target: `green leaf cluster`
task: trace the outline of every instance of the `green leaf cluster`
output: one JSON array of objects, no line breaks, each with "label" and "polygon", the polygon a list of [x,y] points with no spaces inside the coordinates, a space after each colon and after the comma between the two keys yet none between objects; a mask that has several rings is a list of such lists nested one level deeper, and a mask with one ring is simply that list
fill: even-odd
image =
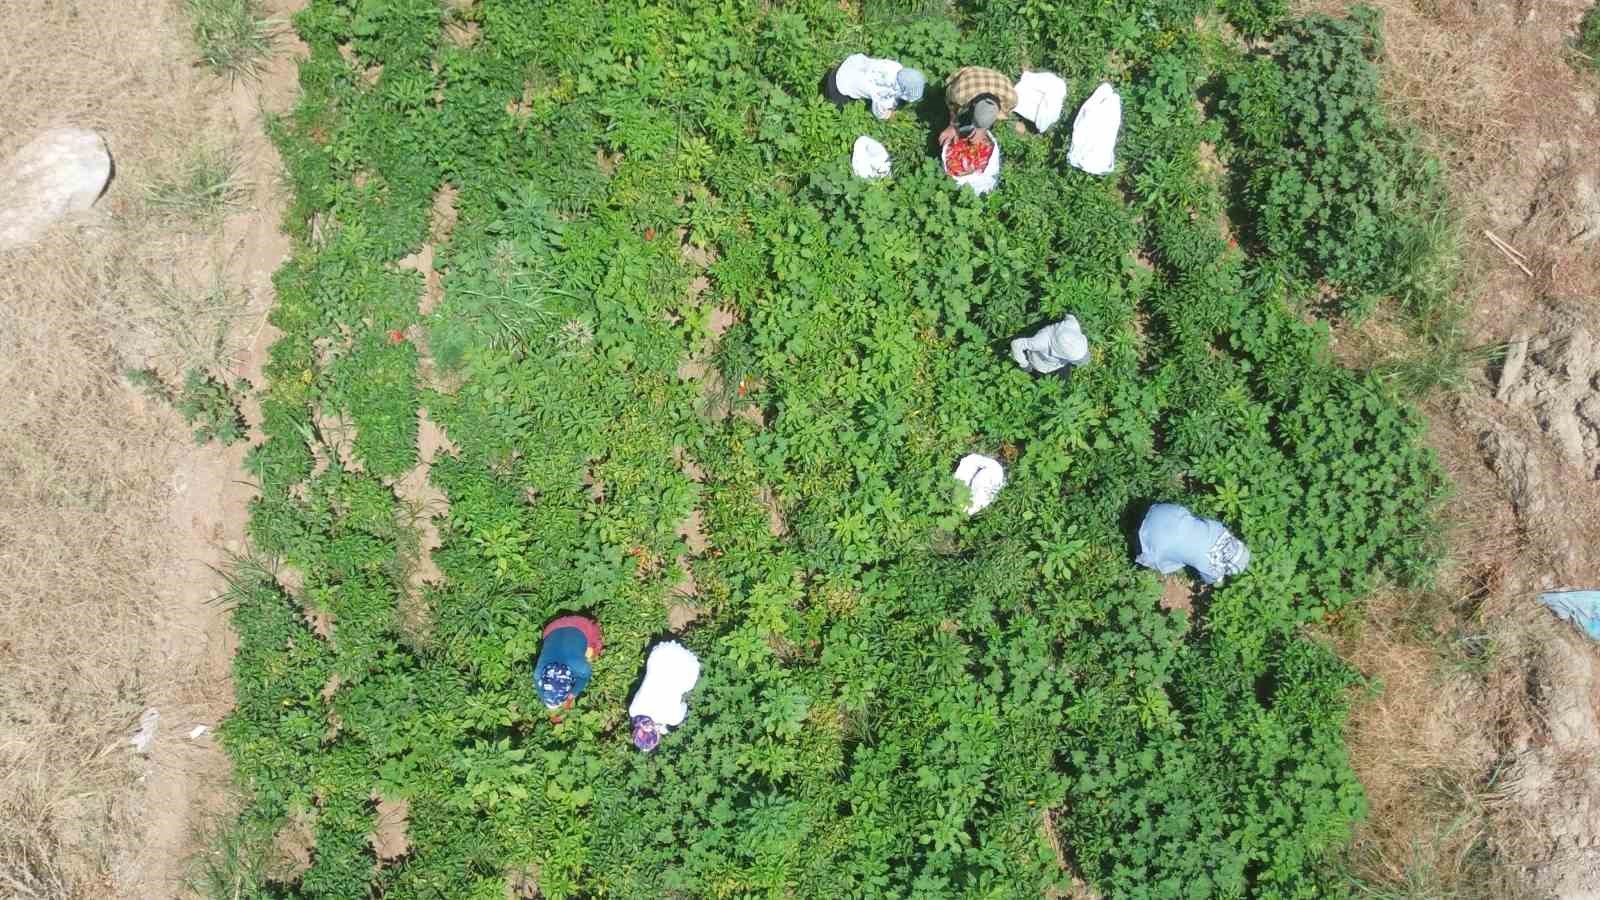
[{"label": "green leaf cluster", "polygon": [[[235,577],[237,709],[221,730],[249,799],[239,830],[267,841],[291,822],[312,822],[317,848],[309,870],[260,879],[270,896],[504,897],[507,883],[535,883],[542,896],[1036,897],[1080,872],[1108,897],[1326,896],[1340,891],[1327,866],[1365,807],[1341,738],[1354,673],[1304,628],[1383,581],[1425,577],[1441,480],[1414,413],[1369,375],[1333,363],[1324,325],[1303,315],[1312,231],[1232,246],[1226,181],[1207,162],[1209,147],[1257,140],[1195,101],[1257,62],[1224,35],[1208,0],[1132,4],[993,0],[946,16],[735,0],[489,3],[460,9],[426,0],[315,0],[294,22],[309,47],[297,109],[273,125],[293,187],[294,258],[279,272],[261,430],[246,464],[261,486],[249,537],[274,566]],[[1117,174],[1100,180],[1064,166],[1069,129],[1002,135],[1003,187],[982,199],[949,183],[928,144],[946,68],[1026,59],[1069,80],[1069,109],[1110,76],[1127,102]],[[1251,569],[1182,610],[1162,608],[1162,579],[1131,564],[1138,517],[1157,499],[1224,519],[1254,550]],[[705,662],[688,721],[648,756],[631,748],[625,708],[646,654],[682,605],[697,615],[677,636]],[[552,725],[530,684],[544,622],[580,610],[603,623],[607,649],[576,709]],[[929,71],[929,100],[880,124],[860,104],[836,111],[815,90],[823,72],[861,44]],[[1006,342],[1068,312],[1084,323],[1095,358],[1070,378],[1031,378],[1008,362]],[[993,507],[967,520],[951,469],[974,450],[1006,459],[1009,483]],[[379,861],[368,842],[379,798],[408,801],[408,853]],[[871,183],[849,177],[850,144],[865,132],[890,148],[896,177]],[[414,261],[430,244],[438,297]],[[444,500],[420,506],[413,487],[424,479]],[[1256,135],[1290,133],[1284,113]]]},{"label": "green leaf cluster", "polygon": [[1232,165],[1249,175],[1242,178],[1244,202],[1255,211],[1250,230],[1266,251],[1280,258],[1297,277],[1325,282],[1336,295],[1330,304],[1341,313],[1366,315],[1381,297],[1401,291],[1415,276],[1417,267],[1434,263],[1423,250],[1428,228],[1443,204],[1443,186],[1439,164],[1419,149],[1412,133],[1392,117],[1380,91],[1377,59],[1382,55],[1381,14],[1359,5],[1344,20],[1316,14],[1287,26],[1268,50],[1243,62],[1224,79],[1219,111],[1231,130]]}]

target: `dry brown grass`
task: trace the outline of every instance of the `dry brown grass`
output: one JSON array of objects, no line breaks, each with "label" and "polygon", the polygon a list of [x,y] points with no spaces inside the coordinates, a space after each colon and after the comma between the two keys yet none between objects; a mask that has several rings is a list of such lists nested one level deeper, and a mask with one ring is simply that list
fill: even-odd
[{"label": "dry brown grass", "polygon": [[[1548,858],[1551,836],[1530,818],[1514,760],[1547,715],[1528,686],[1545,664],[1540,652],[1552,625],[1534,603],[1528,586],[1543,572],[1538,536],[1522,534],[1503,485],[1484,463],[1475,420],[1467,410],[1492,389],[1483,378],[1489,357],[1417,359],[1455,377],[1439,382],[1464,394],[1436,394],[1429,404],[1430,440],[1460,493],[1443,514],[1454,558],[1432,591],[1382,594],[1366,605],[1341,642],[1341,653],[1383,689],[1355,707],[1348,734],[1352,762],[1367,791],[1372,813],[1358,831],[1349,867],[1367,895],[1379,897],[1513,898],[1532,895],[1525,880],[1528,864]],[[1569,238],[1571,184],[1584,148],[1595,146],[1593,104],[1565,62],[1564,40],[1588,0],[1492,4],[1463,0],[1367,0],[1384,13],[1384,88],[1397,113],[1417,126],[1427,148],[1444,161],[1461,229],[1460,321],[1445,321],[1463,347],[1491,348],[1516,331],[1546,320],[1539,308],[1553,297],[1593,295],[1600,273],[1600,254],[1585,252]],[[1362,326],[1337,331],[1335,350],[1342,361],[1363,365],[1405,358],[1412,323],[1380,315]],[[1527,253],[1536,277],[1526,278],[1480,235],[1488,227]],[[1298,10],[1344,14],[1347,0],[1308,0]]]},{"label": "dry brown grass", "polygon": [[161,706],[164,729],[179,729],[204,695],[195,660],[178,649],[194,636],[177,632],[164,613],[176,572],[168,503],[186,431],[170,412],[149,406],[121,380],[123,368],[157,364],[170,371],[206,355],[230,353],[213,334],[231,320],[206,299],[204,265],[221,252],[210,230],[176,234],[162,228],[142,189],[156,175],[181,164],[193,135],[218,132],[214,111],[223,87],[192,68],[187,35],[170,0],[126,0],[112,17],[90,3],[16,0],[0,5],[0,119],[0,158],[8,156],[40,128],[69,124],[93,127],[105,137],[114,157],[116,177],[87,222],[62,226],[36,247],[0,255],[0,553],[0,895],[27,898],[109,897],[119,893],[117,871],[133,862],[146,761],[131,754],[127,741],[145,707]]},{"label": "dry brown grass", "polygon": [[[1352,873],[1369,887],[1408,896],[1507,898],[1520,894],[1515,879],[1499,861],[1509,849],[1500,830],[1506,789],[1496,770],[1499,744],[1492,730],[1499,713],[1489,708],[1486,682],[1502,677],[1509,647],[1486,642],[1490,634],[1458,611],[1466,598],[1445,593],[1425,596],[1393,593],[1373,599],[1360,637],[1344,651],[1366,674],[1379,682],[1382,691],[1361,706],[1347,734],[1352,759],[1370,800],[1370,815],[1359,829],[1351,857]],[[1499,628],[1492,639],[1504,643],[1507,632]]]},{"label": "dry brown grass", "polygon": [[1374,897],[1513,899],[1530,895],[1512,860],[1528,857],[1531,843],[1508,796],[1506,750],[1516,742],[1509,733],[1538,715],[1524,689],[1528,654],[1536,647],[1535,618],[1521,596],[1507,588],[1508,568],[1526,549],[1504,489],[1483,464],[1473,432],[1460,426],[1450,396],[1436,396],[1425,409],[1433,424],[1428,441],[1454,479],[1455,493],[1441,515],[1452,552],[1432,590],[1386,590],[1366,601],[1338,642],[1340,653],[1377,685],[1379,691],[1357,703],[1346,734],[1352,763],[1367,793],[1370,813],[1358,828],[1349,859],[1350,874]]}]

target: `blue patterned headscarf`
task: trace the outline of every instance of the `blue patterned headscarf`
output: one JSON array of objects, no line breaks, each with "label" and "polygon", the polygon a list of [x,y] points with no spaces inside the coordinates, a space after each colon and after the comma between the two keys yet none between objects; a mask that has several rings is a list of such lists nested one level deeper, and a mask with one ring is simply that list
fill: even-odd
[{"label": "blue patterned headscarf", "polygon": [[570,667],[561,663],[549,663],[536,677],[537,688],[541,698],[547,707],[554,709],[562,705],[573,694],[574,680]]},{"label": "blue patterned headscarf", "polygon": [[660,732],[651,718],[641,715],[632,717],[632,737],[635,744],[642,751],[649,752],[656,748],[660,739]]}]

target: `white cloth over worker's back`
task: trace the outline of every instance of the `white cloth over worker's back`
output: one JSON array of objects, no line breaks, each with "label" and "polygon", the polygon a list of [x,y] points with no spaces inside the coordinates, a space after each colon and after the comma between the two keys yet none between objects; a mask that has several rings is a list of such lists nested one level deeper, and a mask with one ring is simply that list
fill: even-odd
[{"label": "white cloth over worker's back", "polygon": [[1090,174],[1101,175],[1111,172],[1115,164],[1115,147],[1121,123],[1121,99],[1109,83],[1101,83],[1080,109],[1075,117],[1068,159],[1070,164]]},{"label": "white cloth over worker's back", "polygon": [[1047,72],[1026,72],[1020,77],[1015,86],[1018,102],[1015,110],[1016,114],[1031,121],[1039,132],[1045,132],[1060,118],[1067,90],[1067,84],[1057,75]]},{"label": "white cloth over worker's back", "polygon": [[856,176],[869,179],[881,178],[889,175],[891,170],[890,157],[884,145],[871,137],[863,135],[858,137],[855,142],[852,155],[852,170]]},{"label": "white cloth over worker's back", "polygon": [[1244,571],[1250,560],[1249,549],[1218,521],[1196,517],[1181,505],[1162,503],[1150,507],[1139,529],[1140,556],[1135,561],[1164,575],[1174,573],[1186,565],[1195,569],[1206,584],[1218,584],[1227,577]]},{"label": "white cloth over worker's back", "polygon": [[896,78],[903,66],[895,60],[874,58],[858,53],[848,57],[839,65],[835,75],[835,84],[840,93],[850,98],[869,100],[873,115],[880,120],[889,119],[900,99]]},{"label": "white cloth over worker's back", "polygon": [[[1000,146],[995,142],[988,162],[983,170],[952,178],[957,184],[971,187],[977,195],[982,195],[995,189],[998,185],[1001,156]],[[952,140],[941,146],[941,164],[948,173],[947,159]]]},{"label": "white cloth over worker's back", "polygon": [[1003,465],[997,460],[980,454],[969,454],[961,459],[954,474],[955,478],[968,486],[970,493],[970,500],[966,510],[967,515],[973,515],[990,505],[1006,482]]},{"label": "white cloth over worker's back", "polygon": [[1013,359],[1024,371],[1046,374],[1056,371],[1068,365],[1080,365],[1089,359],[1087,340],[1074,316],[1068,315],[1059,322],[1048,325],[1029,337],[1013,339],[1010,346]]},{"label": "white cloth over worker's back", "polygon": [[684,697],[696,684],[700,674],[700,663],[694,654],[677,642],[670,641],[656,645],[651,651],[647,660],[645,676],[628,709],[629,717],[646,716],[662,728],[680,725],[687,716],[687,706]]}]

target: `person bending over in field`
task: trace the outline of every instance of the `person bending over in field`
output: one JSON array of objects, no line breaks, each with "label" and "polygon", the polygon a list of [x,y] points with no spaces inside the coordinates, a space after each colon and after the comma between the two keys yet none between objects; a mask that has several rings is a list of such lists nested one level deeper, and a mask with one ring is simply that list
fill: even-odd
[{"label": "person bending over in field", "polygon": [[841,108],[853,100],[869,100],[873,115],[880,120],[887,120],[891,118],[897,106],[903,103],[914,103],[921,99],[925,86],[925,78],[920,71],[903,67],[895,60],[873,58],[858,53],[848,57],[824,78],[824,93],[829,100]]},{"label": "person bending over in field", "polygon": [[683,698],[697,683],[700,672],[700,663],[694,654],[677,642],[670,641],[655,646],[649,654],[644,680],[629,706],[633,741],[638,749],[648,752],[656,748],[661,738],[670,728],[680,725],[687,716],[687,706]]},{"label": "person bending over in field", "polygon": [[559,722],[561,717],[557,711],[571,708],[577,696],[587,687],[592,674],[591,663],[601,652],[603,647],[600,628],[596,622],[586,617],[573,615],[554,619],[544,630],[544,638],[534,672],[534,680],[541,700],[552,713],[553,720]]},{"label": "person bending over in field", "polygon": [[983,132],[982,140],[993,140],[988,132],[996,121],[1006,119],[1017,106],[1017,95],[1011,80],[1002,73],[989,68],[970,66],[957,70],[946,82],[946,97],[949,109],[949,123],[939,136],[939,145],[943,145],[959,136],[970,140],[975,132]]},{"label": "person bending over in field", "polygon": [[1138,534],[1141,552],[1136,562],[1167,576],[1186,565],[1195,569],[1206,585],[1220,584],[1226,577],[1244,572],[1251,558],[1249,549],[1218,521],[1198,518],[1183,506],[1166,503],[1152,505],[1140,526]]},{"label": "person bending over in field", "polygon": [[1013,339],[1010,346],[1013,359],[1026,372],[1044,374],[1055,372],[1067,366],[1083,365],[1089,360],[1088,343],[1075,317],[1068,314],[1062,321],[1045,326],[1030,337]]}]

